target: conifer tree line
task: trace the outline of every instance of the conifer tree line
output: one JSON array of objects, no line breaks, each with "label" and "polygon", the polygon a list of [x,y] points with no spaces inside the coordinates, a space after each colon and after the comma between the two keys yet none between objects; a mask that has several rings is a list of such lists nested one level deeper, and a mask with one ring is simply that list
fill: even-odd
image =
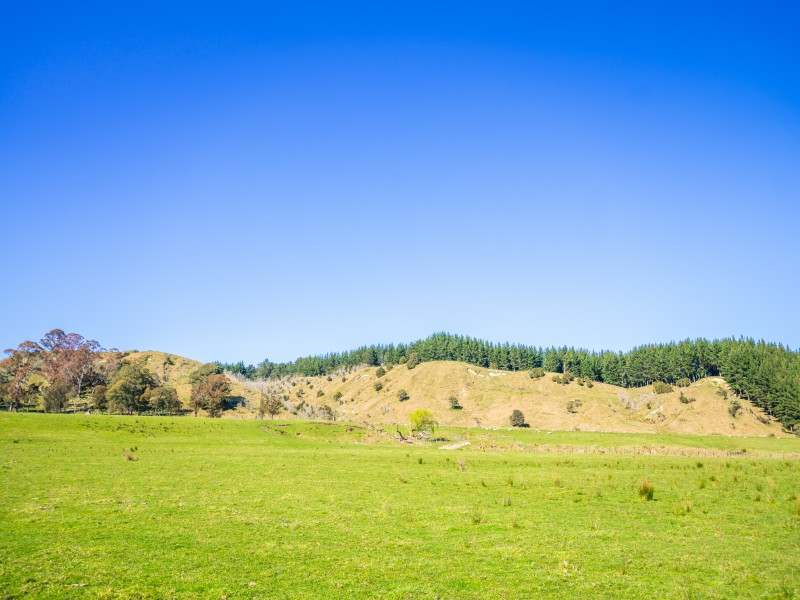
[{"label": "conifer tree line", "polygon": [[518,371],[540,368],[550,372],[571,374],[584,379],[626,387],[641,387],[658,381],[672,383],[687,379],[692,382],[704,377],[719,376],[725,378],[733,391],[740,396],[751,401],[790,429],[800,422],[800,354],[782,345],[747,338],[712,340],[700,339],[639,346],[627,352],[592,351],[570,347],[539,347],[508,343],[498,344],[466,336],[438,333],[427,338],[406,344],[371,345],[344,352],[304,357],[288,363],[276,363],[266,360],[254,366],[242,363],[218,363],[224,369],[251,379],[279,378],[292,375],[314,376],[327,375],[341,369],[361,366],[397,365],[413,361],[453,360],[491,369]]},{"label": "conifer tree line", "polygon": [[[55,329],[46,334],[39,342],[25,341],[16,348],[6,350],[7,358],[0,363],[0,405],[11,411],[35,409],[50,412],[98,411],[120,414],[178,414],[184,410],[175,388],[166,382],[168,366],[174,363],[170,355],[165,356],[161,377],[147,368],[144,361],[129,358],[130,353],[104,349],[95,340],[87,340],[78,334]],[[231,388],[230,380],[223,374],[220,365],[208,364],[200,367],[191,375],[191,388],[190,406],[196,415],[202,408],[211,416],[220,416]]]}]

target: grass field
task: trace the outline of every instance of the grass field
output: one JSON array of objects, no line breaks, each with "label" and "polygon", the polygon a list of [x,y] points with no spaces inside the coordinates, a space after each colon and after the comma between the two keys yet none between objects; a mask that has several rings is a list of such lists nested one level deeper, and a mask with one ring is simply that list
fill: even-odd
[{"label": "grass field", "polygon": [[[660,598],[800,597],[800,439],[742,438],[443,429],[436,436],[449,440],[469,439],[471,445],[455,451],[438,450],[443,441],[411,446],[398,443],[380,429],[300,422],[174,418],[1,414],[0,419],[0,598],[513,598],[559,597]],[[637,490],[645,478],[655,487],[653,502],[640,499]]]}]

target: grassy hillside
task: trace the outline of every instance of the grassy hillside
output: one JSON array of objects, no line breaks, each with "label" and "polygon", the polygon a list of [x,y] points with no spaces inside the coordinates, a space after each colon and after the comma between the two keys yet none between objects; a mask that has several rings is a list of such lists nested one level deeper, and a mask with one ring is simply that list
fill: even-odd
[{"label": "grassy hillside", "polygon": [[[179,398],[184,406],[188,406],[191,390],[191,384],[189,378],[193,371],[204,363],[175,355],[157,351],[143,351],[141,352],[132,352],[127,356],[127,360],[142,360],[148,369],[159,376],[162,382],[176,388]],[[251,402],[258,402],[258,393],[251,388],[244,386],[235,380],[231,380],[233,387],[231,395],[234,400],[246,399]],[[240,410],[233,410],[228,416],[242,415],[252,416],[249,411]]]},{"label": "grassy hillside", "polygon": [[[343,424],[107,416],[2,414],[0,418],[0,584],[4,597],[75,598],[575,598],[795,597],[800,591],[800,465],[787,457],[800,451],[798,439],[658,436],[572,432],[442,430],[439,441],[417,446],[400,445],[379,429]],[[595,446],[618,447],[646,441],[724,450],[735,442],[752,451],[723,458],[599,453]],[[479,442],[455,451],[438,450],[438,445],[473,433],[496,451],[478,450]],[[534,453],[521,451],[547,436],[572,452]],[[641,498],[638,491],[645,478],[655,487],[652,502]],[[783,458],[750,457],[755,448]]]},{"label": "grassy hillside", "polygon": [[[375,423],[406,423],[410,412],[419,408],[431,410],[442,424],[457,426],[508,427],[512,409],[520,409],[533,429],[633,432],[717,434],[743,436],[782,435],[782,427],[745,400],[740,400],[742,409],[735,418],[729,413],[730,401],[721,396],[728,386],[721,378],[707,378],[671,393],[656,394],[651,386],[640,388],[624,388],[598,383],[590,387],[572,382],[566,386],[552,381],[552,373],[535,380],[526,372],[494,371],[457,362],[442,361],[422,363],[412,370],[399,365],[378,379],[375,367],[333,377],[297,377],[284,384],[284,390],[295,404],[301,401],[314,405],[329,404],[342,419]],[[455,396],[463,409],[452,410],[448,398]],[[404,389],[411,398],[404,402],[398,401],[397,393]],[[686,404],[679,401],[680,392],[694,401]],[[333,400],[337,392],[343,394],[338,402]],[[374,390],[377,381],[384,387],[378,391]]]}]

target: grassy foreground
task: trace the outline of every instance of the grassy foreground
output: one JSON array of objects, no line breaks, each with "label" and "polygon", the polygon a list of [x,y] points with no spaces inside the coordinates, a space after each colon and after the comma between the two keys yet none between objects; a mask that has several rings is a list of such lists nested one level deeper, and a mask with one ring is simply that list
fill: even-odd
[{"label": "grassy foreground", "polygon": [[[1,414],[0,419],[0,598],[521,598],[553,597],[664,598],[796,597],[800,596],[800,469],[800,440],[675,436],[670,437],[567,433],[442,431],[448,441],[474,435],[473,445],[457,450],[396,444],[378,431],[345,425],[169,418]],[[632,444],[665,448],[661,455],[568,451],[625,446]],[[690,447],[737,452],[737,456],[679,456]],[[640,500],[637,490],[645,478],[656,488],[653,501]],[[547,452],[524,452],[540,443],[550,442]]]}]

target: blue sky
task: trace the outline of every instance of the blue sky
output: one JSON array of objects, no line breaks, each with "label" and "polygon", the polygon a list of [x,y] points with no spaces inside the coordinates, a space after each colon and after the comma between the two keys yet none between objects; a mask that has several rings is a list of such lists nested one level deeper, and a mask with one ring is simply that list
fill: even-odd
[{"label": "blue sky", "polygon": [[139,2],[112,6],[57,4],[6,8],[0,29],[0,235],[5,251],[0,299],[0,347],[11,347],[58,327],[122,349],[160,349],[203,360],[284,360],[371,343],[409,341],[442,330],[499,341],[624,349],[643,343],[695,337],[754,336],[800,348],[798,260],[800,256],[800,39],[796,34],[800,13],[789,3],[608,3],[379,3],[220,3],[217,7]]}]

